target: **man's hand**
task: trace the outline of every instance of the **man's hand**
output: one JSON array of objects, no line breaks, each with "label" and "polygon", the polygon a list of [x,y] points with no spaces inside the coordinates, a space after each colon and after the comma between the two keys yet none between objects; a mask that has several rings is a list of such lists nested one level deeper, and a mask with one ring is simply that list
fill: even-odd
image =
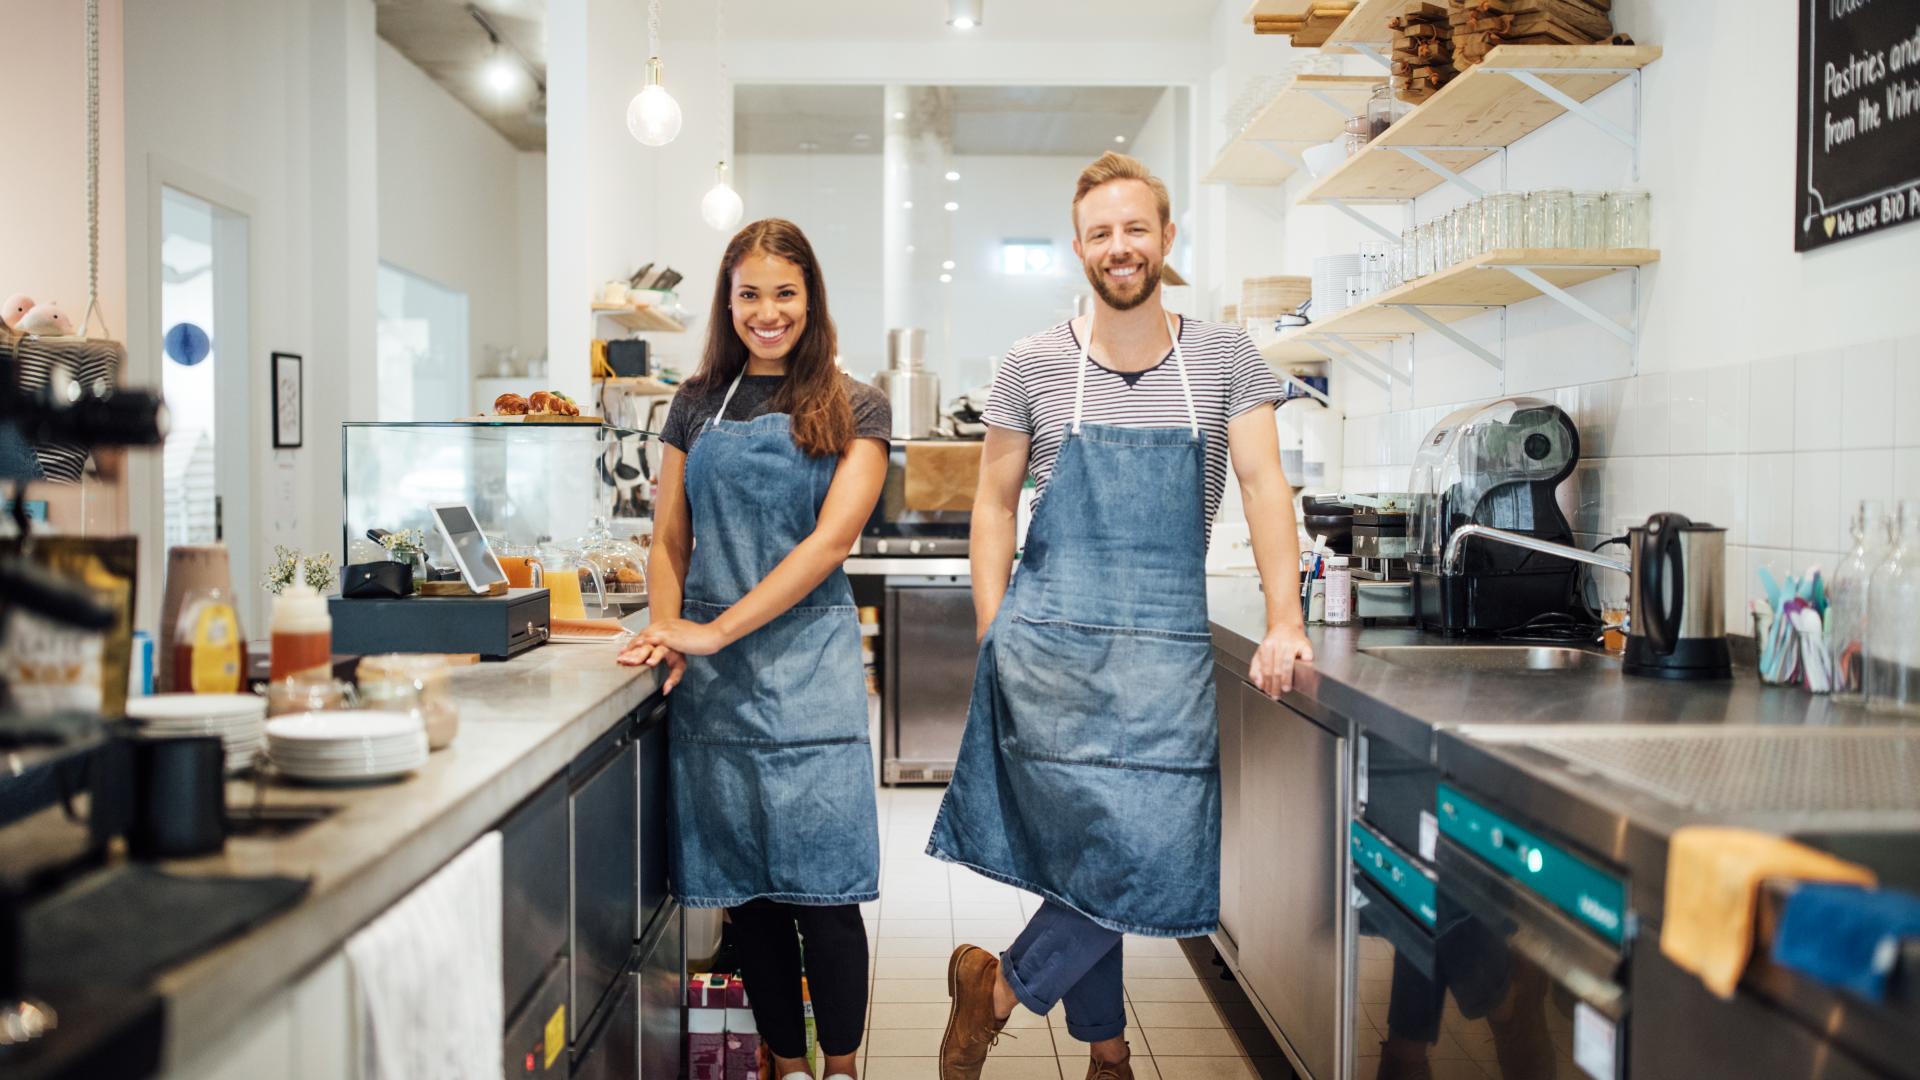
[{"label": "man's hand", "polygon": [[1284,624],[1270,629],[1258,648],[1251,662],[1249,672],[1250,682],[1270,697],[1277,698],[1292,689],[1294,681],[1294,665],[1296,661],[1311,663],[1314,657],[1312,646],[1305,636],[1304,627],[1296,624]]}]

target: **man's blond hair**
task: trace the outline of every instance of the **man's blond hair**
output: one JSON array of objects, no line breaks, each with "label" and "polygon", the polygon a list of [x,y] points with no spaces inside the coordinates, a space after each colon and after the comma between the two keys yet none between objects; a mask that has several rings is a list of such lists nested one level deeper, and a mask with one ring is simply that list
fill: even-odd
[{"label": "man's blond hair", "polygon": [[1073,205],[1073,214],[1076,233],[1078,229],[1077,209],[1080,203],[1092,190],[1108,183],[1124,180],[1136,180],[1146,184],[1153,195],[1157,206],[1160,222],[1163,228],[1170,223],[1170,197],[1166,185],[1150,171],[1144,163],[1128,155],[1109,150],[1079,175]]}]

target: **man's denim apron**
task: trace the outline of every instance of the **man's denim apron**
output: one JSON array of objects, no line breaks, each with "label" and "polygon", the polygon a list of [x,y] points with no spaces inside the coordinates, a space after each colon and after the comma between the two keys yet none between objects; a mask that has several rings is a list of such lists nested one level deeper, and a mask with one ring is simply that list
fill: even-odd
[{"label": "man's denim apron", "polygon": [[[837,568],[797,605],[713,656],[688,656],[684,681],[671,696],[671,787],[676,819],[672,861],[674,893],[690,908],[731,907],[759,897],[813,906],[871,901],[878,896],[878,832],[865,685],[856,609],[847,576]],[[794,443],[789,415],[774,413],[743,422],[722,419],[738,378],[686,461],[685,484],[695,542],[685,588],[683,616],[705,624],[742,598],[814,531],[839,459],[808,455]]]},{"label": "man's denim apron", "polygon": [[1199,936],[1217,926],[1220,793],[1217,722],[1204,577],[1206,546],[1204,444],[1176,331],[1170,329],[1191,428],[1125,428],[1081,423],[1088,346],[1082,344],[1073,418],[1010,589],[982,645],[960,755],[929,844],[929,853],[1067,905],[1111,930],[1155,936]]}]

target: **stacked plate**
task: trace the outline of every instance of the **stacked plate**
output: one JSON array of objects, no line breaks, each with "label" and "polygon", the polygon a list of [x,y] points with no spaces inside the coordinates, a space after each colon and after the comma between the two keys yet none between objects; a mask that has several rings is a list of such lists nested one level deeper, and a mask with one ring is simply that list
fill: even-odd
[{"label": "stacked plate", "polygon": [[1348,277],[1358,278],[1362,272],[1361,256],[1356,253],[1348,255],[1331,255],[1316,257],[1313,261],[1313,304],[1309,314],[1317,322],[1350,306],[1347,288]]},{"label": "stacked plate", "polygon": [[142,734],[158,737],[217,736],[222,739],[228,772],[238,772],[250,767],[266,745],[264,726],[268,706],[264,699],[253,695],[176,693],[129,698],[126,710],[128,717],[138,723]]},{"label": "stacked plate", "polygon": [[422,720],[411,713],[377,711],[296,713],[273,719],[266,724],[267,756],[280,772],[294,779],[332,783],[350,783],[391,779],[412,772],[428,760],[428,743]]}]

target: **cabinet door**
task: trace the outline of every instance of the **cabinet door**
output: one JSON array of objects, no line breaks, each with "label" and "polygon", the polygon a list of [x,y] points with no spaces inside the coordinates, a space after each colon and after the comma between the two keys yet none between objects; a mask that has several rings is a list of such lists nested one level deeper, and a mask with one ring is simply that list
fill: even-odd
[{"label": "cabinet door", "polygon": [[667,921],[658,939],[641,963],[638,971],[640,1027],[638,1077],[642,1080],[674,1080],[682,1072],[683,1025],[683,1005],[686,1000],[683,919],[682,910],[675,904],[665,917]]},{"label": "cabinet door", "polygon": [[889,760],[943,764],[949,768],[956,759],[965,726],[978,655],[975,634],[976,622],[970,587],[962,586],[890,587],[887,591],[887,723],[889,737],[885,752]]},{"label": "cabinet door", "polygon": [[1341,910],[1343,903],[1340,771],[1343,741],[1299,714],[1247,687],[1242,687],[1241,798],[1244,853],[1241,887],[1246,916],[1260,921],[1248,929],[1238,957],[1247,983],[1273,1018],[1300,1061],[1315,1080],[1332,1080],[1337,1074],[1341,990],[1343,985]]},{"label": "cabinet door", "polygon": [[1221,783],[1221,832],[1220,921],[1223,950],[1235,955],[1244,946],[1242,912],[1243,842],[1241,780],[1242,758],[1242,692],[1248,688],[1238,677],[1223,668],[1215,667],[1216,681]]},{"label": "cabinet door", "polygon": [[638,923],[634,935],[636,940],[643,936],[655,917],[664,910],[669,894],[668,879],[671,805],[668,784],[668,741],[670,737],[665,704],[661,703],[650,710],[642,720],[636,739],[638,762]]},{"label": "cabinet door", "polygon": [[577,1038],[631,960],[639,917],[636,748],[623,732],[612,747],[597,747],[583,756],[582,771],[592,770],[570,793],[572,856],[571,958],[572,972],[569,1019]]}]

